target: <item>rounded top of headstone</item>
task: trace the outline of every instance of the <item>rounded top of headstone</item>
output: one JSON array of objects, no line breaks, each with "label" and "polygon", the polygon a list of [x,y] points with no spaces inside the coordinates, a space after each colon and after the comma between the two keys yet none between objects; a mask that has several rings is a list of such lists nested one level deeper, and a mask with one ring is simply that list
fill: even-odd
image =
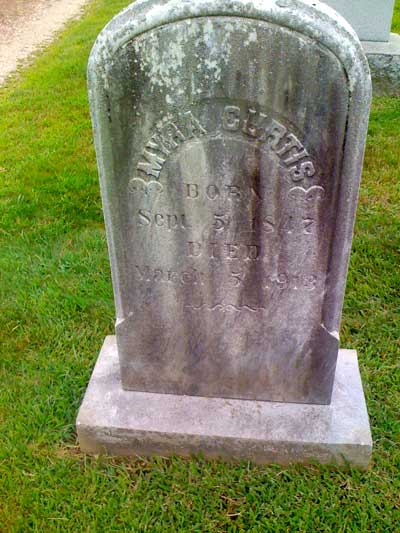
[{"label": "rounded top of headstone", "polygon": [[347,21],[338,13],[326,4],[317,0],[137,0],[113,18],[98,36],[89,58],[89,75],[106,67],[118,49],[137,36],[158,27],[187,19],[202,17],[230,16],[264,21],[285,27],[308,37],[329,49],[342,63],[349,81],[349,91],[358,93],[360,97],[370,97],[371,89],[369,66],[364,52],[356,33]]}]

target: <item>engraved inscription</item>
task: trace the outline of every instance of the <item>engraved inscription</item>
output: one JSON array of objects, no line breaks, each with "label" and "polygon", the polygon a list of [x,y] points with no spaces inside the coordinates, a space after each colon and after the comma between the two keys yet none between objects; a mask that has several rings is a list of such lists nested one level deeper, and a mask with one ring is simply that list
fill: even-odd
[{"label": "engraved inscription", "polygon": [[[158,179],[168,158],[186,142],[203,138],[208,135],[215,135],[219,132],[241,133],[248,140],[257,142],[266,147],[276,154],[290,179],[294,182],[300,182],[308,178],[315,179],[316,175],[316,168],[311,156],[298,137],[274,117],[263,111],[258,110],[252,107],[241,107],[234,105],[226,105],[218,122],[212,130],[208,131],[192,111],[186,111],[175,117],[166,117],[156,125],[154,132],[146,144],[136,165],[136,170],[144,176]],[[197,198],[197,189],[189,183],[188,198]],[[205,191],[210,194],[211,199],[219,194],[215,191]],[[229,192],[235,197],[235,189]]]},{"label": "engraved inscription", "polygon": [[191,227],[186,218],[186,214],[181,214],[153,213],[149,210],[143,209],[139,209],[137,212],[137,220],[138,226],[143,227],[149,227],[153,226],[157,228],[166,228],[169,230],[186,229]]},{"label": "engraved inscription", "polygon": [[316,203],[324,198],[325,193],[325,189],[320,186],[314,186],[307,189],[307,190],[301,187],[296,187],[292,188],[289,192],[289,197],[294,200],[297,205],[302,206],[306,206],[315,207]]},{"label": "engraved inscription", "polygon": [[221,243],[211,242],[207,243],[197,242],[187,242],[187,257],[196,258],[204,256],[212,260],[222,260],[226,259],[229,260],[240,259],[246,261],[257,261],[260,257],[261,254],[259,245],[253,244],[225,243]]},{"label": "engraved inscription", "polygon": [[271,276],[265,286],[266,289],[274,288],[275,287],[281,290],[295,290],[295,291],[303,289],[307,291],[312,291],[316,289],[317,283],[317,277],[314,275],[309,275],[299,274],[290,276],[289,274],[285,273],[281,273],[275,276]]},{"label": "engraved inscription", "polygon": [[129,181],[128,187],[128,191],[132,194],[146,195],[146,196],[154,194],[162,194],[163,190],[163,185],[159,182],[153,180],[147,181],[140,178],[134,178]]},{"label": "engraved inscription", "polygon": [[217,199],[222,197],[227,199],[240,200],[242,196],[242,192],[240,187],[235,185],[226,185],[223,187],[218,187],[217,185],[211,184],[202,187],[202,186],[196,183],[188,183],[184,185],[184,189],[186,194],[186,198],[192,200],[203,199],[207,199],[213,201]]},{"label": "engraved inscription", "polygon": [[181,271],[165,268],[152,268],[149,266],[142,267],[135,264],[135,272],[137,280],[142,282],[153,283],[174,284],[191,285],[204,284],[204,274],[193,268],[187,270]]},{"label": "engraved inscription", "polygon": [[[185,307],[194,312],[205,311],[226,313],[263,312],[270,306],[261,303],[284,293],[301,292],[305,295],[323,287],[322,280],[315,271],[315,257],[322,205],[326,194],[317,165],[297,134],[269,113],[251,106],[224,105],[206,127],[191,110],[163,118],[156,126],[134,167],[137,174],[128,183],[134,224],[143,232],[150,232],[155,239],[174,238],[175,232],[181,233],[184,241],[176,250],[183,252],[182,269],[168,268],[168,259],[156,265],[135,265],[135,278],[140,284],[175,288],[190,286],[194,292],[186,295]],[[210,171],[202,163],[202,147],[211,142],[222,142],[232,143],[246,141],[247,150],[254,162],[254,174],[248,174],[248,182],[239,175],[225,174],[223,166],[215,168],[217,175],[210,181]],[[199,150],[199,157],[191,175],[189,170],[177,163],[176,152],[190,142],[185,150]],[[283,254],[292,253],[293,261],[283,272],[275,258],[277,245]],[[262,180],[257,165],[260,149],[268,154]],[[256,279],[257,289],[245,303],[241,300]],[[214,279],[214,291],[204,293],[202,287],[208,286],[210,278]],[[160,175],[170,157],[172,162],[165,174]],[[271,178],[267,175],[271,164]]]},{"label": "engraved inscription", "polygon": [[242,311],[248,311],[252,313],[256,313],[259,311],[265,310],[265,307],[253,307],[249,305],[239,305],[241,306],[223,302],[221,302],[214,305],[210,305],[206,304],[196,305],[190,304],[185,306],[185,308],[195,311],[200,311],[204,310],[209,311],[221,311],[222,313],[226,313],[232,311],[239,313]]},{"label": "engraved inscription", "polygon": [[[248,221],[246,226],[242,225],[243,231],[247,228],[250,233],[267,235],[271,235],[278,232],[281,234],[292,234],[294,233],[308,235],[314,234],[317,221],[309,216],[293,216],[283,217],[277,221],[268,215],[261,217],[255,217]],[[135,219],[138,227],[142,228],[176,230],[183,230],[192,229],[193,225],[189,215],[184,214],[173,214],[162,212],[156,212],[146,209],[137,209]],[[210,215],[210,228],[217,234],[222,234],[228,231],[232,222],[232,216],[222,213],[215,213]],[[200,243],[194,243],[194,245],[200,246]],[[313,206],[311,204],[306,207]]]},{"label": "engraved inscription", "polygon": [[186,141],[203,136],[208,133],[191,111],[187,111],[175,119],[166,119],[157,125],[155,132],[147,143],[141,155],[141,158],[137,164],[136,169],[147,176],[158,178],[163,167],[168,157],[182,145]]},{"label": "engraved inscription", "polygon": [[239,106],[226,106],[223,113],[222,124],[224,130],[232,132],[241,132],[245,135],[265,144],[279,157],[282,164],[288,168],[288,173],[294,182],[301,181],[305,178],[311,178],[315,176],[316,172],[314,164],[311,159],[309,154],[299,139],[282,124],[275,119],[262,112],[250,107],[244,112]]},{"label": "engraved inscription", "polygon": [[[198,269],[190,267],[186,270],[180,270],[158,267],[152,269],[149,265],[143,266],[135,265],[135,276],[138,281],[154,284],[185,285],[205,285],[206,274]],[[282,291],[313,291],[317,288],[318,282],[318,276],[299,273],[292,275],[285,273],[279,273],[266,277],[263,289],[267,291],[276,289]],[[226,272],[226,276],[227,284],[222,284],[227,288],[233,288],[241,286],[245,283],[248,272],[243,270],[239,271],[232,270]]]}]

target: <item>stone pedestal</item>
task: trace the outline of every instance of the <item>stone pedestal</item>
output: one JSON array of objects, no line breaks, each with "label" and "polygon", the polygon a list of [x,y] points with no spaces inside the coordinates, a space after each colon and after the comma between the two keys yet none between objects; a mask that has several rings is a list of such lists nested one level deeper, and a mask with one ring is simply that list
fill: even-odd
[{"label": "stone pedestal", "polygon": [[331,405],[313,405],[222,399],[137,392],[122,390],[115,336],[109,336],[105,340],[77,419],[77,427],[80,446],[84,452],[117,455],[188,455],[200,453],[208,457],[219,457],[231,460],[248,460],[258,463],[275,463],[285,465],[292,463],[316,463],[366,468],[370,459],[372,443],[366,406],[359,372],[356,351],[340,349]]}]

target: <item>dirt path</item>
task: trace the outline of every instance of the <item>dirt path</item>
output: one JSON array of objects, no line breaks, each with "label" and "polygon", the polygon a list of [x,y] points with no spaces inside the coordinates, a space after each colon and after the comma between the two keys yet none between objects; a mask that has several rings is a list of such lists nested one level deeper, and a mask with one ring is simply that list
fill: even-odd
[{"label": "dirt path", "polygon": [[67,20],[79,16],[82,12],[82,8],[89,0],[0,0],[0,84],[4,82],[8,75],[16,69],[19,62],[25,59],[42,45],[51,40],[62,27]]}]

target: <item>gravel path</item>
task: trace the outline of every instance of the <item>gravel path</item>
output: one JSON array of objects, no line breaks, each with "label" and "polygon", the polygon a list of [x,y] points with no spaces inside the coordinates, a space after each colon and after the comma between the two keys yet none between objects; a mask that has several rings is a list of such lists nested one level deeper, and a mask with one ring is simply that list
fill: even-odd
[{"label": "gravel path", "polygon": [[20,61],[25,60],[29,55],[54,37],[56,32],[60,30],[67,20],[78,17],[82,12],[82,8],[89,0],[0,0],[0,84],[4,82],[8,75],[16,69]]}]

